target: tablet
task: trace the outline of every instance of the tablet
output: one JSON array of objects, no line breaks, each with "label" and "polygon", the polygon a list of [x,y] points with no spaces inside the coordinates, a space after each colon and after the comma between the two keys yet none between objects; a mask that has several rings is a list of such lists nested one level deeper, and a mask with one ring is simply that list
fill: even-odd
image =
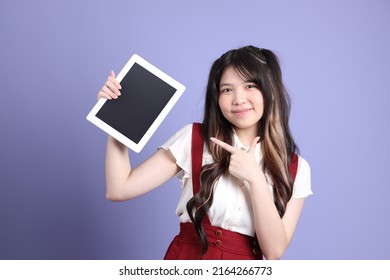
[{"label": "tablet", "polygon": [[140,152],[178,100],[186,88],[180,83],[136,54],[131,57],[127,63],[117,76],[116,79],[121,85],[121,95],[116,99],[108,100],[102,97],[92,109],[87,116],[88,120],[107,133],[137,153]]}]

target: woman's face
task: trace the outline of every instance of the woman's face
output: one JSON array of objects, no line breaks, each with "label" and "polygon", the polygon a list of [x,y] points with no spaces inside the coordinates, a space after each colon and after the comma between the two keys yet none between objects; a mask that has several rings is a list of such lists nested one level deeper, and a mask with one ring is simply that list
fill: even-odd
[{"label": "woman's face", "polygon": [[256,83],[244,80],[237,72],[236,69],[232,67],[228,67],[224,72],[221,78],[219,97],[219,105],[223,115],[234,127],[237,133],[244,132],[256,136],[257,134],[257,124],[263,115],[264,109],[264,103],[263,96]]}]

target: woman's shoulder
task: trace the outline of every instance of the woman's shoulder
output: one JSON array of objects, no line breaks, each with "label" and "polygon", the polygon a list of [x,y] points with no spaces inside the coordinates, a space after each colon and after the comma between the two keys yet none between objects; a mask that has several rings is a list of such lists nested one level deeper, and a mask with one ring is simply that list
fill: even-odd
[{"label": "woman's shoulder", "polygon": [[193,124],[192,123],[188,123],[190,124],[187,124],[182,127],[175,133],[170,137],[170,140],[175,140],[185,138],[187,138],[192,135],[192,128]]},{"label": "woman's shoulder", "polygon": [[311,171],[310,166],[307,160],[300,155],[298,157],[298,168],[297,173],[294,184],[293,197],[296,198],[305,198],[313,194],[311,187]]},{"label": "woman's shoulder", "polygon": [[300,155],[298,155],[298,171],[299,169],[308,170],[310,173],[310,166],[308,162],[305,158]]},{"label": "woman's shoulder", "polygon": [[160,148],[168,149],[173,150],[177,150],[179,153],[179,150],[183,149],[187,149],[190,147],[192,134],[192,123],[185,125],[181,128],[168,139]]},{"label": "woman's shoulder", "polygon": [[180,129],[174,134],[162,145],[160,147],[171,152],[177,163],[179,167],[187,173],[191,173],[191,150],[192,128],[192,123],[184,126]]}]

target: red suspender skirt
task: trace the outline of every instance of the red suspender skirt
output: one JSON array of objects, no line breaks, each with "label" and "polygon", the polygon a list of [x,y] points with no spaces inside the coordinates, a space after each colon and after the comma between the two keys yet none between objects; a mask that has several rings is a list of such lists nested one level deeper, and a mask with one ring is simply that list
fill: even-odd
[{"label": "red suspender skirt", "polygon": [[[208,251],[201,257],[201,244],[191,222],[184,223],[180,223],[180,232],[171,243],[164,257],[165,260],[195,260],[199,259],[206,260],[230,260],[254,260],[263,258],[261,251],[257,243],[256,238],[211,225],[209,218],[206,214],[202,223],[208,242]],[[192,147],[191,151],[192,161],[192,172],[193,194],[200,192],[200,174],[202,165],[203,151],[203,140],[200,131],[200,123],[194,123],[192,133]],[[298,157],[294,154],[290,167],[290,171],[294,179],[297,171]]]}]

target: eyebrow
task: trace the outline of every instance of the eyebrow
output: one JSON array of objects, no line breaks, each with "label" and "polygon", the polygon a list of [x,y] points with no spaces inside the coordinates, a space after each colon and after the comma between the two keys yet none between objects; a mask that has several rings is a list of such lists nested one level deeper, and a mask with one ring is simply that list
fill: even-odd
[{"label": "eyebrow", "polygon": [[[225,86],[234,86],[234,84],[228,83],[222,83],[218,86],[222,87]],[[248,81],[244,81],[238,85],[240,85],[250,83],[252,83],[257,84],[253,81],[247,80]]]}]

